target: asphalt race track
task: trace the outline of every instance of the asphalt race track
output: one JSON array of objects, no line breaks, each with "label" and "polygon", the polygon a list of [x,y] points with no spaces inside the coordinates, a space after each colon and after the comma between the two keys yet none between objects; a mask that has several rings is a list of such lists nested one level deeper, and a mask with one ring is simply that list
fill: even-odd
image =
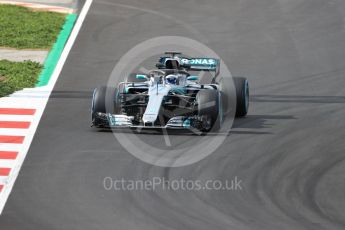
[{"label": "asphalt race track", "polygon": [[[43,229],[47,230],[96,229],[142,230],[183,229],[283,230],[325,229],[330,230],[345,229],[345,139],[345,2],[341,0],[220,0],[216,1],[192,0],[159,1],[149,0],[95,0],[87,16],[50,99],[27,157],[0,220],[0,228],[8,230]],[[173,168],[165,168],[147,164],[129,154],[118,142],[110,132],[100,132],[90,128],[90,105],[93,88],[106,83],[115,63],[131,48],[141,42],[154,37],[168,35],[183,36],[198,40],[214,50],[226,63],[233,74],[247,76],[251,85],[251,105],[248,117],[236,121],[233,130],[220,147],[211,155],[199,162],[188,166]],[[103,186],[104,177],[135,179],[147,179],[155,177],[170,179],[224,179],[237,177],[243,181],[241,191],[107,191]],[[173,147],[196,143],[200,137],[191,135],[174,135],[170,137]],[[143,134],[139,137],[155,146],[165,142],[161,135]],[[129,140],[135,134],[128,133]]]}]

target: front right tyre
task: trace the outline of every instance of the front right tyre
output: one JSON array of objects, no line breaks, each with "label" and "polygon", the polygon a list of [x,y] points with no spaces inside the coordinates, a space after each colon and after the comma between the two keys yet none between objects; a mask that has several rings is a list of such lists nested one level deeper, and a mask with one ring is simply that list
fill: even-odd
[{"label": "front right tyre", "polygon": [[220,115],[220,95],[218,90],[206,89],[199,91],[196,96],[196,100],[198,105],[198,116],[202,125],[198,129],[203,132],[208,132],[212,130],[218,130],[220,127],[221,120]]}]

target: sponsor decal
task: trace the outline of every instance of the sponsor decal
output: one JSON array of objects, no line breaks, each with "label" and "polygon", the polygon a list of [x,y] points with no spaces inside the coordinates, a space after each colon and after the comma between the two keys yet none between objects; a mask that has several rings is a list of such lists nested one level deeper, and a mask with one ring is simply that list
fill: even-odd
[{"label": "sponsor decal", "polygon": [[196,58],[190,59],[182,58],[181,61],[183,64],[194,65],[216,65],[216,61],[215,59],[205,58]]}]

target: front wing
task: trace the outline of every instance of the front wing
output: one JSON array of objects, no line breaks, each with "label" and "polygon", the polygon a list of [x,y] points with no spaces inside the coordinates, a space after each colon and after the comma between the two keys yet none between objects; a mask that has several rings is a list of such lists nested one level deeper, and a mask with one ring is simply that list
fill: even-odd
[{"label": "front wing", "polygon": [[119,115],[107,113],[97,113],[93,121],[92,120],[92,125],[101,128],[123,128],[158,129],[199,129],[202,125],[202,121],[196,116],[190,117],[178,116],[171,118],[164,126],[156,125],[151,123],[147,124],[133,124],[133,117],[125,115]]}]

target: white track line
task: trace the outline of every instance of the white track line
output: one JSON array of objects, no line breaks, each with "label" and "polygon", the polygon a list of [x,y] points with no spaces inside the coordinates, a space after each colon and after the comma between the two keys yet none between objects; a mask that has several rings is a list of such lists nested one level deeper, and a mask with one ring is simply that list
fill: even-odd
[{"label": "white track line", "polygon": [[[24,89],[24,90],[17,92],[11,95],[10,97],[0,98],[0,107],[3,108],[26,108],[31,109],[36,105],[42,104],[41,103],[40,97],[39,99],[25,98],[16,98],[15,96],[16,94],[20,94],[28,92],[27,89]],[[33,88],[37,90],[37,94],[42,91],[39,91],[38,89],[40,88]]]},{"label": "white track line", "polygon": [[62,53],[59,61],[52,75],[48,85],[45,89],[49,90],[49,94],[50,94],[59,76],[65,62],[70,51],[79,32],[81,28],[83,22],[91,5],[93,0],[86,0],[86,1],[78,17],[78,19],[71,34],[70,35],[69,39]]},{"label": "white track line", "polygon": [[0,143],[0,150],[3,151],[14,151],[19,152],[21,150],[22,146],[22,144],[18,144],[6,143]]},{"label": "white track line", "polygon": [[[1,214],[17,177],[33,138],[35,133],[44,110],[48,101],[48,97],[44,96],[39,98],[37,102],[37,106],[30,104],[33,100],[32,98],[28,98],[24,101],[29,103],[27,106],[31,106],[31,108],[37,108],[36,113],[29,129],[30,135],[26,136],[23,143],[20,148],[20,154],[18,154],[18,158],[16,160],[16,167],[13,168],[10,175],[10,179],[6,181],[6,183],[0,195],[0,214]],[[52,75],[48,85],[44,87],[41,87],[31,90],[34,91],[37,89],[38,95],[42,95],[41,92],[46,91],[48,96],[50,95],[59,76],[69,53],[72,47],[79,32],[83,22],[92,3],[92,0],[86,0],[86,1],[80,13],[64,49],[58,62]],[[0,144],[1,151],[8,150],[14,148],[19,145],[13,144]],[[7,106],[1,103],[0,102],[0,106],[5,107],[14,107],[18,108],[21,105],[16,104],[16,100],[21,100],[22,98],[13,97],[13,102],[11,106]],[[16,94],[20,95],[21,93]]]},{"label": "white track line", "polygon": [[0,185],[3,185],[8,183],[9,177],[7,176],[0,176]]},{"label": "white track line", "polygon": [[[4,135],[17,136],[27,136],[29,133],[29,129],[25,129],[9,128],[0,128],[0,135]],[[2,150],[1,147],[0,150]]]},{"label": "white track line", "polygon": [[6,115],[0,114],[0,121],[19,121],[32,122],[34,118],[34,116],[32,115]]},{"label": "white track line", "polygon": [[0,168],[14,168],[15,164],[15,160],[7,160],[1,159],[0,164]]}]

